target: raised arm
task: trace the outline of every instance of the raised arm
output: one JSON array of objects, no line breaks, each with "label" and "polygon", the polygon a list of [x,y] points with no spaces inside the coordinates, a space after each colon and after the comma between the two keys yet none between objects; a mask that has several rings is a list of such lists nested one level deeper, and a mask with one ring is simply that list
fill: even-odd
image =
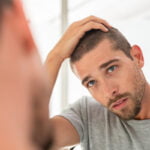
[{"label": "raised arm", "polygon": [[52,49],[48,55],[45,63],[46,69],[48,73],[50,89],[53,89],[57,76],[58,72],[63,61],[67,58],[69,58],[78,42],[79,42],[80,38],[84,35],[86,31],[88,31],[92,29],[99,29],[105,32],[107,32],[109,27],[112,27],[104,20],[94,16],[90,16],[82,20],[75,22],[68,27],[68,28],[62,37],[58,42],[54,48]]},{"label": "raised arm", "polygon": [[[63,61],[67,58],[69,58],[80,39],[85,33],[85,32],[90,30],[93,29],[99,29],[105,32],[107,32],[109,27],[112,27],[104,20],[94,16],[90,16],[82,20],[75,22],[71,24],[62,37],[56,45],[50,52],[47,57],[45,64],[48,75],[49,80],[49,84],[51,91],[49,92],[52,92],[59,70]],[[52,128],[54,129],[53,138],[54,149],[58,149],[61,147],[75,144],[79,143],[79,136],[77,132],[70,122],[64,118],[60,117],[55,117],[49,120]]]}]

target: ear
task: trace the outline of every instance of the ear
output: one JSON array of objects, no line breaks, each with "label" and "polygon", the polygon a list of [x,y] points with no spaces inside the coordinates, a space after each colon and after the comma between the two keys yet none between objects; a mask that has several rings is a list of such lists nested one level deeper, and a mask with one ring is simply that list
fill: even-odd
[{"label": "ear", "polygon": [[144,65],[144,59],[141,48],[137,45],[133,45],[131,49],[131,52],[130,52],[133,59],[137,64],[141,69]]}]

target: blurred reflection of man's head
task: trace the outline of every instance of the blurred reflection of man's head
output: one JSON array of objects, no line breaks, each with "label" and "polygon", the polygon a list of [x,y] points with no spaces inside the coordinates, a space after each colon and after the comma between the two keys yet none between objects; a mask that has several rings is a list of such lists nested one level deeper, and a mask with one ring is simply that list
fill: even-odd
[{"label": "blurred reflection of man's head", "polygon": [[0,0],[0,123],[0,138],[1,142],[0,149],[13,149],[17,150],[40,149],[46,150],[51,143],[49,135],[48,118],[48,109],[49,91],[46,78],[38,52],[34,43],[26,21],[21,4],[19,0]]}]

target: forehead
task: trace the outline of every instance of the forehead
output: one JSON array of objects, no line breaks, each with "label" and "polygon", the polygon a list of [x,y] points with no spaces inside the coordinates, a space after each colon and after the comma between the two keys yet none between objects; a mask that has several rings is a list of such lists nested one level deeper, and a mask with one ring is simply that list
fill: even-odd
[{"label": "forehead", "polygon": [[72,66],[74,73],[80,78],[78,79],[82,79],[82,77],[88,74],[90,74],[95,71],[98,67],[98,66],[102,65],[102,64],[114,59],[122,60],[126,60],[127,58],[123,51],[119,50],[114,50],[112,44],[109,40],[106,39],[101,42],[92,50],[84,55],[79,61],[75,62]]}]

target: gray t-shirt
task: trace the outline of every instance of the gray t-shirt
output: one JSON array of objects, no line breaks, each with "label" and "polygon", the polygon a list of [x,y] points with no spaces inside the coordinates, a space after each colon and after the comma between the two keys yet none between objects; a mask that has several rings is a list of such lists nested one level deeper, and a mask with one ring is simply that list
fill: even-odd
[{"label": "gray t-shirt", "polygon": [[99,103],[91,97],[83,97],[77,101],[66,109],[64,111],[61,115],[70,121],[76,129],[78,133],[80,136],[81,145],[82,149],[87,150],[150,150],[150,119],[144,120],[134,120],[126,121],[122,120],[117,116],[105,108]]}]

